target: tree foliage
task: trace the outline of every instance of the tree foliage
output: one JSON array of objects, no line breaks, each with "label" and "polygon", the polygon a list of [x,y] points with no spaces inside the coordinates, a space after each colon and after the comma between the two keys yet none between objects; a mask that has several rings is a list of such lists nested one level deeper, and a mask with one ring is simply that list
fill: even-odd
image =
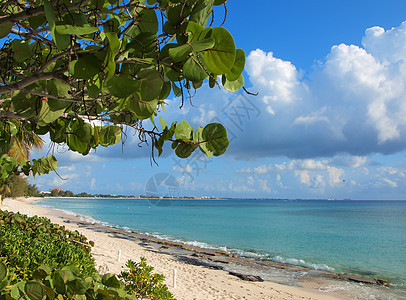
[{"label": "tree foliage", "polygon": [[[48,134],[53,143],[66,143],[70,150],[86,155],[93,149],[117,144],[122,140],[125,128],[131,127],[136,131],[141,142],[150,141],[160,156],[165,142],[172,142],[172,147],[177,156],[185,158],[198,148],[210,157],[223,154],[229,145],[225,128],[221,124],[215,123],[194,129],[185,121],[168,124],[159,116],[160,129],[155,124],[155,118],[164,111],[167,97],[173,94],[183,99],[207,82],[211,88],[222,85],[227,91],[235,92],[244,86],[243,72],[245,61],[244,51],[236,48],[232,35],[224,27],[212,27],[215,7],[225,5],[226,0],[17,0],[1,2],[0,7],[0,37],[4,41],[0,53],[0,145],[3,155],[0,159],[0,179],[14,172],[41,174],[56,170],[58,163],[52,155],[37,160],[18,162],[6,154],[10,149],[12,139],[23,130],[40,135]],[[146,129],[143,125],[143,121],[150,119],[154,128]]]}]

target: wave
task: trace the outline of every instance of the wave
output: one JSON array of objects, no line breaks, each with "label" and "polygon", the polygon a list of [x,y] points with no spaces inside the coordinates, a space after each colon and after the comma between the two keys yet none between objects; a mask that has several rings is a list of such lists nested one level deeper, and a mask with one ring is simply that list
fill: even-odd
[{"label": "wave", "polygon": [[306,267],[317,270],[336,271],[335,269],[325,264],[319,264],[308,262],[302,259],[290,258],[285,258],[281,256],[272,256],[268,253],[262,253],[255,250],[247,250],[232,248],[225,246],[220,246],[200,241],[180,239],[172,236],[154,232],[144,232],[128,227],[110,223],[92,218],[92,217],[73,212],[68,210],[56,208],[51,206],[39,204],[42,206],[56,210],[68,215],[71,215],[77,218],[81,221],[91,224],[95,224],[122,230],[129,233],[133,232],[137,232],[160,239],[205,249],[224,251],[228,253],[236,254],[242,257],[261,260],[269,260],[281,263]]}]

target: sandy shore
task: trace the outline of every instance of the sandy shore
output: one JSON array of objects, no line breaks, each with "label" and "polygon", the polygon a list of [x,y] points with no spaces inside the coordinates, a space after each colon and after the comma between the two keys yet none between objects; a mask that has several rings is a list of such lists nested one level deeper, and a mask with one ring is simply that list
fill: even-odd
[{"label": "sandy shore", "polygon": [[[146,258],[148,264],[152,265],[157,272],[165,275],[166,283],[177,300],[202,299],[206,300],[216,299],[304,299],[308,300],[323,299],[350,299],[341,295],[319,291],[313,282],[314,288],[306,288],[283,285],[271,282],[252,282],[242,280],[222,270],[216,270],[201,266],[194,265],[181,261],[173,255],[162,253],[144,245],[140,240],[121,238],[116,235],[100,230],[90,229],[74,222],[67,223],[68,215],[64,215],[59,211],[30,204],[36,199],[5,199],[0,209],[23,213],[31,216],[35,215],[47,217],[53,222],[62,225],[71,230],[77,230],[95,243],[92,253],[100,273],[119,273],[125,266],[125,262],[129,259],[138,261],[141,256]],[[174,269],[176,269],[176,287],[174,287]]]}]

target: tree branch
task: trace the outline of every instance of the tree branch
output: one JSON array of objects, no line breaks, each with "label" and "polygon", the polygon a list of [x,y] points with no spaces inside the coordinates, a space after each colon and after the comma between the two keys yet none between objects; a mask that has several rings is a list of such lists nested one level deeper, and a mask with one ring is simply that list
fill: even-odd
[{"label": "tree branch", "polygon": [[20,90],[29,85],[41,80],[44,80],[53,78],[57,78],[63,80],[65,80],[65,76],[62,74],[67,71],[65,70],[60,70],[55,72],[45,73],[35,74],[18,82],[8,85],[0,86],[0,95],[5,93],[12,92],[18,90]]},{"label": "tree branch", "polygon": [[[43,14],[44,14],[44,6],[35,7],[35,8],[31,7],[27,8],[23,11],[19,13],[9,15],[0,17],[0,25],[1,25],[9,23],[15,23],[33,16],[37,16]],[[68,6],[61,6],[58,8],[60,12],[63,12],[78,8],[85,5],[92,0],[84,0],[77,3],[67,7]],[[56,5],[59,0],[55,0],[51,1],[51,6],[56,6]]]}]

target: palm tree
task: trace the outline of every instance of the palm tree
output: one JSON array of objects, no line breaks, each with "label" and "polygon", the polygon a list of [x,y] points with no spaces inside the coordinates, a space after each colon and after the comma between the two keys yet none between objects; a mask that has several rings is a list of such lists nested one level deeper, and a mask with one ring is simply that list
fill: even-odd
[{"label": "palm tree", "polygon": [[[6,151],[7,155],[16,159],[19,164],[25,161],[29,160],[30,152],[35,149],[40,149],[44,146],[44,141],[35,133],[27,129],[22,122],[18,121],[12,121],[17,128],[17,133],[11,137],[10,142],[10,148]],[[10,187],[10,182],[9,178],[5,178],[0,180],[0,207],[6,194],[11,192]]]},{"label": "palm tree", "polygon": [[25,126],[21,122],[15,123],[18,130],[17,134],[11,137],[11,141],[10,142],[11,146],[7,153],[10,157],[15,158],[19,164],[20,163],[29,159],[30,151],[36,149],[40,149],[44,146],[44,142],[35,132],[27,130]]}]

